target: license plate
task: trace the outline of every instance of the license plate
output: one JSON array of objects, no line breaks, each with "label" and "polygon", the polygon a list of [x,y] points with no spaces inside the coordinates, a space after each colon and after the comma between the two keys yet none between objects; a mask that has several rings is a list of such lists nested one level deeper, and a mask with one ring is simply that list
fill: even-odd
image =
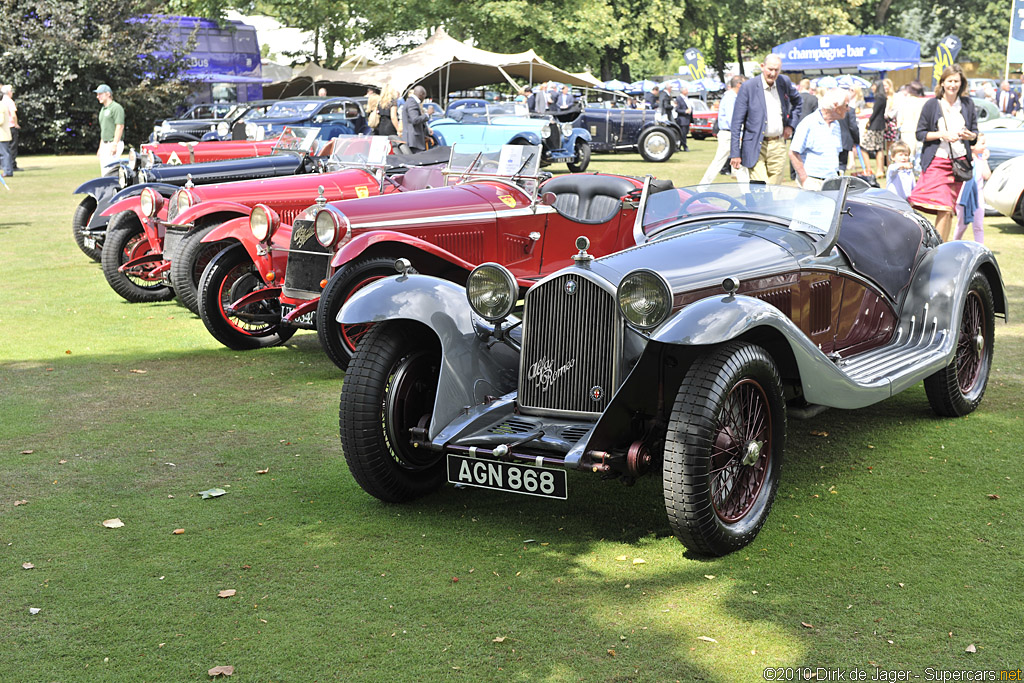
[{"label": "license plate", "polygon": [[285,319],[296,307],[286,304],[281,304],[281,316],[282,322],[287,322],[287,324],[298,327],[304,327],[315,328],[315,310],[311,310],[289,321]]},{"label": "license plate", "polygon": [[496,461],[448,454],[447,459],[447,473],[449,483],[556,499],[567,499],[567,478],[564,470]]},{"label": "license plate", "polygon": [[96,239],[92,237],[88,236],[83,236],[83,244],[88,248],[92,249],[96,248]]}]

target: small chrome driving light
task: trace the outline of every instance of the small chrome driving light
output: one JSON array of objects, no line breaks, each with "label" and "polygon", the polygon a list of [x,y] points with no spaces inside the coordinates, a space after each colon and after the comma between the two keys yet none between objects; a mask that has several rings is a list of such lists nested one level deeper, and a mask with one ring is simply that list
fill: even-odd
[{"label": "small chrome driving light", "polygon": [[151,218],[156,216],[162,207],[164,202],[163,196],[158,192],[152,188],[147,188],[142,191],[140,198],[140,207],[144,215]]},{"label": "small chrome driving light", "polygon": [[560,125],[560,129],[563,136],[567,137],[571,135],[573,131],[573,127],[571,123],[565,122]]},{"label": "small chrome driving light", "polygon": [[139,169],[141,162],[140,156],[133,146],[129,148],[128,163],[129,167],[133,172]]},{"label": "small chrome driving light", "polygon": [[617,299],[621,313],[629,324],[643,330],[651,329],[662,323],[668,316],[672,308],[672,292],[665,278],[656,272],[645,269],[640,269],[631,272],[625,276],[619,285],[617,293]]},{"label": "small chrome driving light", "polygon": [[268,240],[280,225],[280,217],[274,210],[263,204],[257,204],[252,210],[249,223],[250,229],[254,237],[260,242]]},{"label": "small chrome driving light", "polygon": [[118,186],[122,189],[126,187],[130,184],[130,171],[128,167],[122,164],[118,168]]},{"label": "small chrome driving light", "polygon": [[468,300],[474,312],[490,322],[496,322],[508,316],[518,297],[518,287],[515,278],[508,269],[498,263],[485,263],[476,267],[469,275],[466,288]]},{"label": "small chrome driving light", "polygon": [[549,138],[551,134],[551,124],[545,124],[542,128],[540,132],[541,138],[545,139]]}]

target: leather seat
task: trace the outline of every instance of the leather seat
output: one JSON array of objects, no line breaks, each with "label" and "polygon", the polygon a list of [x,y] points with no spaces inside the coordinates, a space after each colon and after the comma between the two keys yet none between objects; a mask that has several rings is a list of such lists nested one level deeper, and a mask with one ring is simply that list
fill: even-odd
[{"label": "leather seat", "polygon": [[635,185],[627,179],[613,176],[593,174],[575,174],[552,178],[541,187],[541,192],[552,192],[556,197],[554,208],[559,214],[572,221],[587,224],[601,224],[612,220],[620,209],[622,198],[635,189]]}]

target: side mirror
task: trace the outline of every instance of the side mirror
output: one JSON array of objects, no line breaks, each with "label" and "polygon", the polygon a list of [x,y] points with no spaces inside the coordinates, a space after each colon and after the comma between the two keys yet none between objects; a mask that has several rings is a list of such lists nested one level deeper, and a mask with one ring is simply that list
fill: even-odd
[{"label": "side mirror", "polygon": [[552,206],[556,203],[557,197],[553,192],[544,192],[540,199],[540,204],[546,206]]}]

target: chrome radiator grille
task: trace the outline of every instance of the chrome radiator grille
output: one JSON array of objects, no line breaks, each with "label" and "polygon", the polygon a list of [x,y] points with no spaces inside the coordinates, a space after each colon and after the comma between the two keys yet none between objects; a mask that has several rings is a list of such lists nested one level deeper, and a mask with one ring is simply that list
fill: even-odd
[{"label": "chrome radiator grille", "polygon": [[308,220],[297,220],[294,224],[290,242],[283,291],[285,295],[299,298],[318,297],[321,291],[320,283],[327,275],[333,251],[322,246],[317,239],[313,222]]},{"label": "chrome radiator grille", "polygon": [[613,293],[579,273],[571,273],[554,278],[530,289],[526,294],[518,397],[520,406],[526,412],[532,410],[571,415],[600,413],[604,411],[617,385],[618,357],[620,353],[622,329]]},{"label": "chrome radiator grille", "polygon": [[167,260],[173,259],[177,248],[182,239],[187,234],[187,230],[168,227],[165,233],[163,243],[163,257]]}]

